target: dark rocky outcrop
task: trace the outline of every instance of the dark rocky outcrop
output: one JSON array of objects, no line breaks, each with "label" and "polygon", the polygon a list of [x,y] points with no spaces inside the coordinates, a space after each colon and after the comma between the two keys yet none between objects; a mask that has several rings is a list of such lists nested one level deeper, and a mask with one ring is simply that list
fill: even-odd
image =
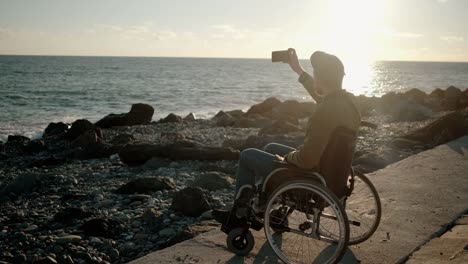
[{"label": "dark rocky outcrop", "polygon": [[[77,138],[89,130],[95,130],[96,127],[89,121],[85,119],[80,119],[73,122],[72,125],[65,135],[65,138],[71,141],[75,140]],[[102,139],[102,134],[101,137]]]},{"label": "dark rocky outcrop", "polygon": [[4,199],[8,195],[12,194],[16,195],[27,194],[31,192],[41,184],[41,179],[40,175],[36,174],[31,174],[25,173],[27,174],[21,174],[16,177],[12,182],[4,187],[0,190],[0,200]]},{"label": "dark rocky outcrop", "polygon": [[314,112],[316,107],[315,103],[309,102],[299,102],[295,100],[288,100],[276,105],[272,110],[272,118],[276,119],[280,119],[286,117],[292,117],[296,119],[299,119],[308,117]]},{"label": "dark rocky outcrop", "polygon": [[195,121],[197,119],[194,113],[190,113],[182,119],[184,120],[182,121],[190,122]]},{"label": "dark rocky outcrop", "polygon": [[172,204],[172,208],[176,211],[178,211],[187,216],[194,217],[198,217],[204,212],[210,210],[212,206],[211,203],[211,197],[208,191],[202,189],[198,187],[187,187],[175,193],[173,199]]},{"label": "dark rocky outcrop", "polygon": [[26,147],[30,144],[31,140],[28,138],[24,136],[16,135],[9,135],[7,139],[7,141],[4,147],[6,153],[21,154],[24,152]]},{"label": "dark rocky outcrop", "polygon": [[110,114],[106,116],[94,124],[98,127],[105,128],[109,128],[115,126],[129,126],[142,125],[149,124],[151,121],[154,113],[154,109],[152,106],[145,104],[139,103],[137,104],[133,104],[129,113],[117,114]]},{"label": "dark rocky outcrop", "polygon": [[231,126],[235,124],[236,118],[235,118],[231,115],[223,111],[219,111],[213,118],[217,126]]},{"label": "dark rocky outcrop", "polygon": [[446,115],[437,119],[426,126],[419,129],[411,132],[403,136],[403,138],[407,139],[421,142],[428,145],[435,146],[446,143],[450,141],[460,137],[468,134],[468,122],[464,116],[461,112],[457,111],[458,112],[453,112]]},{"label": "dark rocky outcrop", "polygon": [[97,159],[104,158],[108,158],[112,155],[117,153],[118,152],[120,148],[119,146],[115,146],[108,144],[94,144],[96,145],[91,145],[77,149],[74,153],[72,157],[77,159],[84,160]]},{"label": "dark rocky outcrop", "polygon": [[116,193],[123,194],[133,194],[137,193],[142,194],[150,194],[159,190],[170,190],[176,187],[174,180],[172,178],[164,177],[153,177],[151,178],[141,178],[133,180],[127,183],[116,190]]}]

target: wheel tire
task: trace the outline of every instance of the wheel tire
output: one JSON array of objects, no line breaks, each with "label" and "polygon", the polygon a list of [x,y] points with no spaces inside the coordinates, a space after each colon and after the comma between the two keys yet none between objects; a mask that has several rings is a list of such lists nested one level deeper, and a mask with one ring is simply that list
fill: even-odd
[{"label": "wheel tire", "polygon": [[[359,178],[362,182],[368,186],[373,195],[375,199],[376,213],[376,218],[369,230],[362,235],[358,237],[354,237],[353,234],[352,230],[350,228],[350,236],[349,240],[348,245],[353,245],[361,243],[365,241],[371,237],[377,229],[379,225],[381,218],[382,211],[380,198],[378,193],[375,187],[369,179],[369,178],[364,175],[364,174],[357,172],[355,172],[355,177]],[[349,214],[348,217],[349,219]]]},{"label": "wheel tire", "polygon": [[229,233],[226,240],[228,249],[235,254],[239,256],[246,256],[250,253],[254,246],[255,242],[254,238],[251,232],[242,228],[239,227],[232,230]]},{"label": "wheel tire", "polygon": [[291,263],[295,262],[284,255],[281,248],[276,243],[273,237],[274,229],[270,227],[270,216],[267,212],[272,211],[273,202],[272,201],[282,194],[292,189],[302,188],[311,191],[325,199],[329,204],[333,204],[333,206],[336,211],[341,232],[342,237],[339,237],[338,241],[334,242],[336,246],[334,254],[326,261],[319,259],[315,259],[321,263],[339,263],[347,248],[347,243],[349,239],[349,226],[347,217],[344,208],[338,198],[329,190],[325,187],[314,182],[301,180],[295,180],[284,184],[277,188],[270,197],[267,206],[264,219],[264,229],[266,237],[270,246],[281,261],[285,263]]}]

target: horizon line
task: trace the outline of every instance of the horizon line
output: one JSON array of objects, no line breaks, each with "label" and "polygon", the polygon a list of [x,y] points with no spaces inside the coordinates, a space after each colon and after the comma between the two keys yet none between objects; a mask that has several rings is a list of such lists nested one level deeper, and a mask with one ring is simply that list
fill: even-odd
[{"label": "horizon line", "polygon": [[[68,55],[46,54],[0,54],[0,56],[15,56],[22,57],[20,56],[43,57],[91,57],[114,58],[165,58],[188,59],[242,59],[267,60],[272,59],[268,57],[214,57],[192,56],[144,56],[122,55]],[[468,63],[468,61],[453,61],[421,60],[397,60],[379,59],[371,60],[371,62],[432,62],[455,63]],[[309,60],[309,58],[299,58],[299,60]]]}]

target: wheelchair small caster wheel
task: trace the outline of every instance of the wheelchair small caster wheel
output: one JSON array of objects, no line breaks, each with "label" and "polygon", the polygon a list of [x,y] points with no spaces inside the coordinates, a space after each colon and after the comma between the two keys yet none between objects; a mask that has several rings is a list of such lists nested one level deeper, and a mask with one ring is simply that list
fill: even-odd
[{"label": "wheelchair small caster wheel", "polygon": [[251,232],[242,228],[239,227],[234,229],[230,231],[227,237],[227,246],[229,250],[239,256],[246,256],[250,253],[253,248],[255,243],[254,238]]}]

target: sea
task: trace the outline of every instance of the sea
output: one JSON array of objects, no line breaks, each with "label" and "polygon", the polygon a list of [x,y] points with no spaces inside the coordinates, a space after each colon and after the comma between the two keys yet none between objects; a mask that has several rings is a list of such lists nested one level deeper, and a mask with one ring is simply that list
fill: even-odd
[{"label": "sea", "polygon": [[[273,96],[282,100],[293,99],[301,101],[312,100],[298,81],[298,77],[287,64],[273,63],[268,59],[181,58],[145,57],[84,57],[62,56],[0,56],[0,141],[5,141],[8,135],[22,135],[34,138],[39,137],[50,122],[72,122],[77,119],[84,118],[94,122],[108,114],[128,112],[133,103],[147,103],[155,108],[154,121],[173,113],[184,116],[192,111],[197,117],[204,118],[212,116],[219,110],[247,109],[253,104]],[[436,88],[446,88],[451,85],[465,89],[468,85],[468,63],[442,62],[416,62],[378,61],[370,63],[350,64],[345,62],[345,71],[344,88],[356,95],[379,96],[391,91],[400,92],[416,87],[428,93]],[[312,72],[310,63],[304,59],[301,63],[307,71]]]}]

